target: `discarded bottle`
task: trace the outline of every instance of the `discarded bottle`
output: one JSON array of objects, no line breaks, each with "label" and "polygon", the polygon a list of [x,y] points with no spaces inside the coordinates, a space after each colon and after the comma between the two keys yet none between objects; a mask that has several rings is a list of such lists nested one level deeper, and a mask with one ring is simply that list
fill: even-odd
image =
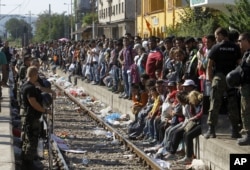
[{"label": "discarded bottle", "polygon": [[89,160],[85,158],[82,159],[82,164],[85,165],[87,165],[89,162]]}]

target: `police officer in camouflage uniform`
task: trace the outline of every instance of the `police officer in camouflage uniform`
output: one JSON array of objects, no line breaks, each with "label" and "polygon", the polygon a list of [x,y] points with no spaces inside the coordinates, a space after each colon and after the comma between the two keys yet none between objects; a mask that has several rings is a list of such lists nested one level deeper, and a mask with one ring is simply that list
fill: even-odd
[{"label": "police officer in camouflage uniform", "polygon": [[222,28],[217,28],[215,32],[215,36],[216,38],[217,44],[213,46],[208,56],[208,65],[207,70],[208,74],[207,81],[211,82],[210,103],[209,114],[207,122],[209,126],[207,133],[203,136],[208,139],[209,137],[216,138],[215,129],[216,124],[217,126],[218,117],[222,103],[223,96],[226,92],[228,103],[227,108],[229,117],[232,127],[232,138],[237,138],[241,137],[239,133],[239,126],[240,118],[238,109],[237,104],[237,93],[236,89],[232,88],[231,89],[227,86],[226,81],[226,75],[238,65],[241,61],[241,52],[239,46],[232,42],[228,41],[228,31]]},{"label": "police officer in camouflage uniform", "polygon": [[237,143],[240,145],[250,145],[250,103],[249,105],[250,97],[250,34],[248,33],[243,33],[239,35],[238,41],[239,45],[242,50],[244,53],[242,60],[241,66],[243,70],[244,75],[243,73],[242,81],[240,89],[241,97],[241,115],[243,128],[241,132],[247,133],[246,134],[246,136],[242,138],[238,139]]},{"label": "police officer in camouflage uniform", "polygon": [[24,108],[21,97],[21,93],[20,90],[22,86],[26,80],[26,78],[27,70],[30,65],[31,59],[32,61],[31,55],[27,53],[23,57],[23,63],[18,71],[18,78],[17,82],[18,80],[17,87],[18,85],[17,90],[17,97],[18,103],[20,107],[21,124],[22,127],[25,117],[26,113],[24,112]]},{"label": "police officer in camouflage uniform", "polygon": [[22,85],[21,92],[21,96],[23,103],[24,109],[24,113],[25,111],[26,115],[23,126],[24,129],[22,149],[22,164],[21,169],[24,170],[33,170],[34,168],[33,161],[37,153],[37,148],[39,136],[41,128],[39,119],[43,113],[47,112],[46,111],[42,106],[40,103],[42,103],[42,99],[41,92],[37,87],[36,89],[35,83],[37,82],[38,76],[38,71],[37,67],[33,66],[32,66],[28,68],[27,73],[27,81]]}]

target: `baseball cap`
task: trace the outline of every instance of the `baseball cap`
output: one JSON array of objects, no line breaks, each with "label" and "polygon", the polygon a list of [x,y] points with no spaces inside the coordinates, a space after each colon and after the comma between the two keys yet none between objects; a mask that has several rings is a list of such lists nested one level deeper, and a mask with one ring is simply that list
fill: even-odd
[{"label": "baseball cap", "polygon": [[168,82],[167,86],[176,86],[176,82],[175,81],[172,81]]},{"label": "baseball cap", "polygon": [[196,86],[196,85],[193,80],[189,79],[186,79],[182,85],[183,86]]},{"label": "baseball cap", "polygon": [[142,48],[141,44],[138,43],[134,45],[133,49],[137,49],[136,50],[140,48]]}]

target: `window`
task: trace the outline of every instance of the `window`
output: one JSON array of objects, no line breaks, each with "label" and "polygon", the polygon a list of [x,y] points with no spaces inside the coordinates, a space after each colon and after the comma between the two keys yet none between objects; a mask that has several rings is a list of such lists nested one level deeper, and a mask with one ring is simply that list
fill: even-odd
[{"label": "window", "polygon": [[162,0],[151,0],[150,3],[150,5],[151,11],[164,10],[164,1]]},{"label": "window", "polygon": [[119,15],[121,12],[121,4],[119,2]]},{"label": "window", "polygon": [[122,13],[124,13],[124,2],[122,2]]},{"label": "window", "polygon": [[118,5],[116,5],[116,14],[118,14]]},{"label": "window", "polygon": [[[182,7],[182,0],[175,0],[175,7]],[[168,9],[172,9],[173,7],[173,0],[168,0]]]},{"label": "window", "polygon": [[115,15],[115,6],[113,6],[112,13],[112,15]]}]

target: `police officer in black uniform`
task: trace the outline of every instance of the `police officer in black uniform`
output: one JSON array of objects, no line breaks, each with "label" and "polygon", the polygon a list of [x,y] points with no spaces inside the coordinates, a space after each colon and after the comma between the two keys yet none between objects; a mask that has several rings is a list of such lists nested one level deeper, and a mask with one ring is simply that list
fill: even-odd
[{"label": "police officer in black uniform", "polygon": [[240,118],[238,108],[236,107],[238,102],[237,99],[237,89],[228,87],[226,81],[226,75],[238,65],[241,61],[241,54],[239,46],[234,43],[229,41],[228,36],[228,31],[220,27],[216,29],[215,34],[217,44],[213,46],[208,56],[207,77],[207,81],[211,83],[210,102],[209,114],[207,121],[209,128],[207,132],[204,136],[206,139],[211,138],[216,138],[215,128],[217,124],[223,97],[224,93],[226,93],[228,102],[227,107],[228,115],[231,122],[232,128],[231,138],[237,138],[241,137],[239,133],[239,126]]}]

